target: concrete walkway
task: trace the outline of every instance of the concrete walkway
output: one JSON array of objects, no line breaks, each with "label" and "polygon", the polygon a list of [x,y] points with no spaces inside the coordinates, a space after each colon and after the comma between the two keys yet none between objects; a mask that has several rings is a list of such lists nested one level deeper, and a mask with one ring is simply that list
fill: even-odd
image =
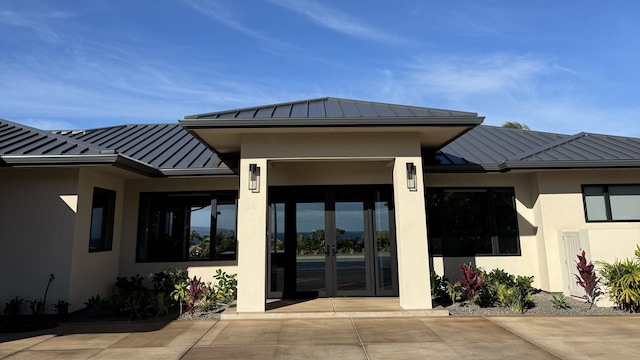
[{"label": "concrete walkway", "polygon": [[635,316],[595,317],[517,317],[483,318],[477,317],[339,318],[197,321],[65,324],[53,329],[39,332],[14,334],[0,334],[0,359],[207,359],[429,359],[591,359],[634,359],[640,352],[640,318]]}]

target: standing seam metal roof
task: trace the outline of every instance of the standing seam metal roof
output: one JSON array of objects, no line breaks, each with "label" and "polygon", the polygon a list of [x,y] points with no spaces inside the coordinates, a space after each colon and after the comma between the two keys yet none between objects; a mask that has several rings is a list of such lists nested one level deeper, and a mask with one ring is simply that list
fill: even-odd
[{"label": "standing seam metal roof", "polygon": [[438,117],[477,117],[477,113],[398,105],[326,97],[316,99],[262,106],[185,116],[186,119],[271,119],[352,118],[404,118],[409,117],[413,118]]}]

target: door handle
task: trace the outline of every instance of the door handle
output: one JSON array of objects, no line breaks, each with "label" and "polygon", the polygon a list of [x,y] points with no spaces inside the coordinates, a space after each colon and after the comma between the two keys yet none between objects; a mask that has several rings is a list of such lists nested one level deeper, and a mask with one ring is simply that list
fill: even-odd
[{"label": "door handle", "polygon": [[334,244],[332,247],[332,254],[335,258],[336,254],[336,247]]},{"label": "door handle", "polygon": [[330,245],[326,245],[326,250],[324,252],[325,255],[329,255],[331,254],[330,250],[331,251]]}]

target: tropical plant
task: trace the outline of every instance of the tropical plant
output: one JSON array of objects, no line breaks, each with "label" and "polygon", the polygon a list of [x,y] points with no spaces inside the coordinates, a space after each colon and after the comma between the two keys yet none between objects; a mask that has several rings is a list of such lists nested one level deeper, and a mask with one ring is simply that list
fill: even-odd
[{"label": "tropical plant", "polygon": [[513,121],[515,122],[505,122],[502,126],[503,128],[507,128],[525,130],[530,130],[530,129],[527,124],[517,122]]},{"label": "tropical plant", "polygon": [[555,309],[566,309],[570,308],[570,307],[567,301],[567,298],[561,293],[562,294],[554,295],[550,301],[551,301]]},{"label": "tropical plant", "polygon": [[483,279],[481,273],[478,269],[474,268],[467,264],[462,264],[460,267],[462,271],[462,275],[459,280],[459,281],[462,286],[466,299],[472,302],[476,293],[481,287],[483,283]]},{"label": "tropical plant", "polygon": [[6,315],[13,316],[18,315],[20,312],[21,305],[23,304],[24,300],[25,299],[19,298],[17,295],[15,298],[6,303],[5,304],[4,314]]},{"label": "tropical plant", "polygon": [[179,304],[179,313],[182,314],[183,312],[183,304],[187,303],[189,298],[187,291],[187,281],[183,281],[174,285],[174,289],[170,294],[173,299]]},{"label": "tropical plant", "polygon": [[453,303],[461,301],[464,294],[463,288],[460,282],[457,282],[453,283],[447,280],[445,282],[445,291]]},{"label": "tropical plant", "polygon": [[621,309],[631,312],[636,312],[640,311],[640,246],[634,251],[635,259],[616,260],[612,263],[601,261],[596,262],[600,268],[600,273],[604,281],[610,299]]},{"label": "tropical plant", "polygon": [[170,304],[171,299],[168,293],[162,292],[156,292],[148,297],[149,305],[154,317],[159,317],[168,314],[169,310]]},{"label": "tropical plant", "polygon": [[204,290],[204,284],[201,280],[201,278],[196,278],[194,275],[194,278],[187,281],[186,294],[188,298],[187,306],[187,310],[192,317],[195,312],[196,308],[196,304],[202,295]]},{"label": "tropical plant", "polygon": [[587,263],[585,252],[583,249],[582,254],[577,254],[578,260],[576,263],[576,267],[578,271],[578,274],[574,274],[576,279],[576,283],[584,289],[586,294],[586,300],[590,305],[590,310],[601,294],[599,287],[600,280],[597,276],[592,262]]},{"label": "tropical plant", "polygon": [[235,298],[237,287],[237,274],[228,274],[220,269],[218,269],[214,278],[218,281],[215,285],[215,289],[216,297],[218,301],[223,303],[227,303],[231,302]]},{"label": "tropical plant", "polygon": [[443,299],[446,295],[446,280],[439,276],[436,272],[432,270],[430,274],[431,284],[431,297],[433,300],[438,299]]},{"label": "tropical plant", "polygon": [[91,297],[84,303],[87,311],[93,312],[97,315],[102,315],[109,311],[109,303],[107,299],[101,298],[99,294],[96,295]]},{"label": "tropical plant", "polygon": [[54,303],[53,305],[56,312],[60,317],[64,318],[68,317],[69,313],[70,303],[64,300],[59,299],[58,302]]},{"label": "tropical plant", "polygon": [[40,299],[29,300],[29,307],[31,311],[32,315],[36,315],[42,313],[43,308],[44,304],[42,300]]}]

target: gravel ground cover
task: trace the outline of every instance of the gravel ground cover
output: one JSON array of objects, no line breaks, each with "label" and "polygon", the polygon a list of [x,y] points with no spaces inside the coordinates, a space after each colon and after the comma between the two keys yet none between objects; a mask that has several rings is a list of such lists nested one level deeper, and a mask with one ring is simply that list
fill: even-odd
[{"label": "gravel ground cover", "polygon": [[600,315],[628,315],[628,313],[612,307],[603,307],[593,306],[590,310],[588,305],[584,300],[571,297],[567,297],[568,309],[557,309],[553,306],[551,293],[540,292],[533,295],[535,304],[535,307],[528,309],[522,314],[511,311],[507,308],[495,307],[482,308],[476,305],[465,303],[455,303],[445,307],[449,312],[451,316],[577,316]]}]

